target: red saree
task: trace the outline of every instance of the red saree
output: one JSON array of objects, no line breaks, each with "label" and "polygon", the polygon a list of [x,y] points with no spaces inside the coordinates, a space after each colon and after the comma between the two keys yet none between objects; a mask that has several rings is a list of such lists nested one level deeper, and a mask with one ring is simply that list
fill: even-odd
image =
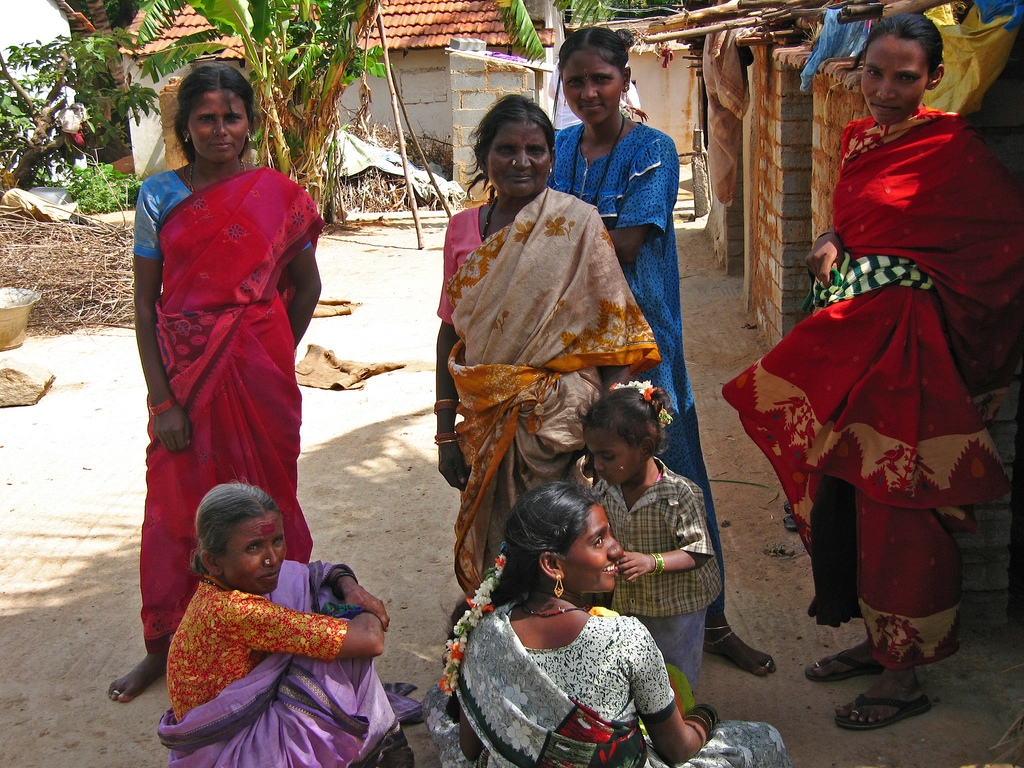
[{"label": "red saree", "polygon": [[147,460],[147,494],[141,556],[142,618],[148,652],[165,651],[198,582],[188,565],[195,546],[194,518],[199,502],[209,489],[222,482],[241,481],[261,487],[275,499],[283,514],[289,559],[308,563],[312,541],[296,497],[301,399],[294,374],[294,342],[286,310],[287,264],[309,243],[315,241],[324,224],[307,194],[284,175],[260,168],[207,187],[178,204],[168,215],[159,233],[163,256],[162,293],[157,305],[157,336],[173,394],[189,415],[193,431],[190,447],[177,453],[166,450],[151,429]]},{"label": "red saree", "polygon": [[812,552],[810,512],[822,475],[838,478],[856,487],[856,594],[876,659],[892,670],[934,662],[956,652],[961,580],[960,554],[950,532],[976,529],[968,505],[996,499],[1009,491],[1007,476],[986,427],[1021,357],[1024,305],[1024,191],[961,117],[923,108],[905,124],[882,130],[869,118],[851,123],[844,132],[842,167],[834,198],[834,228],[852,259],[881,254],[911,259],[934,283],[934,291],[890,284],[833,304],[806,319],[761,360],[724,387],[724,396],[738,411],[744,427],[772,463],[790,501],[806,548]]}]

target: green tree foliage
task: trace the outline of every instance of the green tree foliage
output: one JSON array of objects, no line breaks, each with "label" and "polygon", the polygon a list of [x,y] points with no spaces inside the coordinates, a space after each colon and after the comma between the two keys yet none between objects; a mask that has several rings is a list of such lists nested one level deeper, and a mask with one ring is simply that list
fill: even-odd
[{"label": "green tree foliage", "polygon": [[78,210],[85,214],[95,214],[129,210],[134,207],[142,181],[135,176],[119,173],[110,164],[89,164],[84,168],[72,167],[66,187],[78,203]]},{"label": "green tree foliage", "polygon": [[59,172],[76,156],[56,120],[61,111],[76,101],[86,107],[88,120],[81,133],[86,152],[105,146],[113,140],[127,142],[126,119],[137,118],[151,111],[157,97],[152,89],[133,83],[116,82],[109,62],[120,60],[119,45],[126,42],[117,35],[59,38],[47,43],[36,43],[13,47],[0,56],[0,155],[5,187],[30,185],[39,176],[49,176],[48,167],[55,163]]},{"label": "green tree foliage", "polygon": [[[198,58],[221,50],[217,40],[224,34],[241,39],[251,82],[258,96],[261,121],[255,142],[262,161],[293,177],[319,202],[325,198],[325,160],[340,122],[339,101],[350,78],[347,71],[358,50],[358,39],[377,12],[377,3],[364,0],[194,0],[189,4],[215,28],[189,35],[143,62],[144,73],[167,74]],[[170,25],[186,0],[146,0],[141,7],[147,13],[138,37],[139,45],[154,40]]]},{"label": "green tree foliage", "polygon": [[[544,58],[544,50],[533,22],[523,0],[496,0],[504,27],[516,52],[530,59],[539,60]],[[612,15],[610,7],[602,0],[553,0],[555,7],[562,12],[568,12],[573,24],[582,26],[610,19]]]}]

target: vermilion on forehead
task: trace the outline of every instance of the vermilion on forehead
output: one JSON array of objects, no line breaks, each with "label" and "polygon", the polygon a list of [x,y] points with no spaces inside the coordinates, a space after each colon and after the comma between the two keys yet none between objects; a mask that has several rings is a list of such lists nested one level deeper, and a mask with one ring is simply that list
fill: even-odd
[{"label": "vermilion on forehead", "polygon": [[273,523],[266,523],[261,525],[259,531],[262,536],[269,536],[273,534],[276,530],[277,526]]}]

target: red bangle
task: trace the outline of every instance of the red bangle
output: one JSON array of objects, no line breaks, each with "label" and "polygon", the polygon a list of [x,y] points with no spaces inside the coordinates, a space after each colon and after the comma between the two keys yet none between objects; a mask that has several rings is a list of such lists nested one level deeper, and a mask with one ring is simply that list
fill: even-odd
[{"label": "red bangle", "polygon": [[439,433],[436,435],[434,440],[436,445],[440,445],[453,442],[461,442],[461,436],[455,432],[451,432],[447,433]]},{"label": "red bangle", "polygon": [[460,400],[454,399],[442,399],[437,401],[434,406],[434,413],[436,414],[442,410],[456,410]]},{"label": "red bangle", "polygon": [[156,416],[168,411],[176,405],[177,405],[176,400],[172,394],[169,398],[157,405],[150,405],[148,410],[152,416]]}]

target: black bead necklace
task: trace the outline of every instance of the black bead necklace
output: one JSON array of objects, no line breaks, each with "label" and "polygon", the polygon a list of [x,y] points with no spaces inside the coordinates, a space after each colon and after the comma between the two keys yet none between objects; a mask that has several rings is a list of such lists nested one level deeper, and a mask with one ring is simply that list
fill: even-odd
[{"label": "black bead necklace", "polygon": [[[604,184],[608,171],[611,166],[615,150],[623,134],[626,120],[625,116],[620,114],[621,120],[619,130],[607,156],[607,161],[598,183],[597,188],[593,194],[595,206],[599,203],[599,195]],[[572,173],[569,194],[576,195],[575,186],[577,171],[577,156],[582,157],[581,146],[584,131],[581,131],[577,142],[576,153],[573,158]],[[586,201],[584,196],[587,178],[584,173],[583,183],[578,195],[579,199]],[[586,164],[586,158],[582,158]]]}]

